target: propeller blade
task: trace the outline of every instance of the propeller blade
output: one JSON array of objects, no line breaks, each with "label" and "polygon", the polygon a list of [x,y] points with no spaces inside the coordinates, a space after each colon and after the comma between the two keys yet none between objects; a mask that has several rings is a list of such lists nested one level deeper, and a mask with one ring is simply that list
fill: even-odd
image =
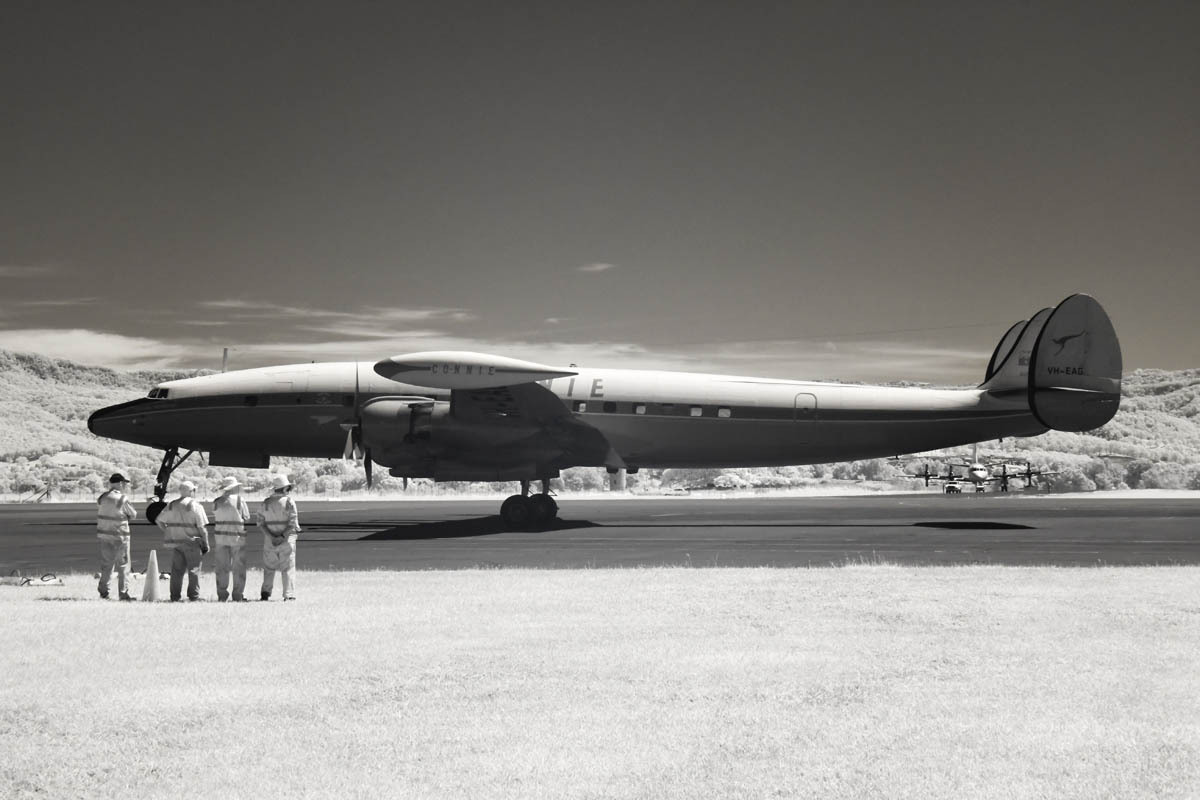
[{"label": "propeller blade", "polygon": [[366,480],[366,484],[368,489],[372,488],[373,483],[372,462],[369,451],[365,454],[364,465]]},{"label": "propeller blade", "polygon": [[350,460],[354,455],[355,450],[354,435],[354,428],[348,428],[342,458],[344,460]]}]

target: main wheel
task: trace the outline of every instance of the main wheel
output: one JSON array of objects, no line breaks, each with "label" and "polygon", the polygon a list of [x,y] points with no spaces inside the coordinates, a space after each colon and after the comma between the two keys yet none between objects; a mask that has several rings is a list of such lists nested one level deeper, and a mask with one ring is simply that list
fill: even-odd
[{"label": "main wheel", "polygon": [[157,518],[166,506],[166,503],[162,501],[154,501],[147,506],[145,514],[147,520],[150,524],[154,524]]},{"label": "main wheel", "polygon": [[516,528],[528,525],[533,519],[534,512],[530,499],[522,495],[512,495],[505,500],[500,510],[500,516],[506,527],[510,528]]},{"label": "main wheel", "polygon": [[532,513],[532,521],[537,524],[544,524],[549,522],[557,516],[558,510],[558,506],[555,500],[549,495],[544,493],[532,495],[528,500]]}]

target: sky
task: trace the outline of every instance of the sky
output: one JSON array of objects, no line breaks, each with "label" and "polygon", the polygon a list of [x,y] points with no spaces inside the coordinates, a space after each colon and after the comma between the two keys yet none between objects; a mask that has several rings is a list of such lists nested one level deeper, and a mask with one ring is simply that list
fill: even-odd
[{"label": "sky", "polygon": [[1200,6],[1194,3],[900,2],[637,3],[8,3],[0,35],[0,347],[114,367],[218,368],[227,346],[231,369],[315,360],[371,359],[424,350],[475,350],[557,364],[667,369],[797,378],[975,384],[1006,328],[1075,292],[1091,293],[1110,311],[1130,369],[1200,367]]}]

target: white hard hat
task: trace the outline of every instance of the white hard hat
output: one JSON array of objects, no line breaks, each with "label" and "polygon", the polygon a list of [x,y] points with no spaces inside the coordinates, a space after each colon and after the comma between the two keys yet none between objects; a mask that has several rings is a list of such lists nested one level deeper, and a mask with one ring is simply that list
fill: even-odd
[{"label": "white hard hat", "polygon": [[184,480],[179,485],[179,489],[183,490],[187,490],[195,492],[197,487],[195,483],[189,480]]},{"label": "white hard hat", "polygon": [[272,476],[271,482],[272,488],[277,490],[290,487],[292,484],[286,473],[278,473]]}]

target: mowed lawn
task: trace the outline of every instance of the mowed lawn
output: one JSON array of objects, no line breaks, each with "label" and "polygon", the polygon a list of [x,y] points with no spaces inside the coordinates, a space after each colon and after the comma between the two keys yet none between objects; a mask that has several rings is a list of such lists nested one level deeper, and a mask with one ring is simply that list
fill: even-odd
[{"label": "mowed lawn", "polygon": [[97,600],[91,576],[68,576],[65,589],[0,587],[0,797],[503,797],[1124,798],[1200,797],[1200,568],[911,568],[865,565],[828,569],[645,569],[577,571],[497,570],[438,572],[301,573],[298,603],[122,604]]}]

